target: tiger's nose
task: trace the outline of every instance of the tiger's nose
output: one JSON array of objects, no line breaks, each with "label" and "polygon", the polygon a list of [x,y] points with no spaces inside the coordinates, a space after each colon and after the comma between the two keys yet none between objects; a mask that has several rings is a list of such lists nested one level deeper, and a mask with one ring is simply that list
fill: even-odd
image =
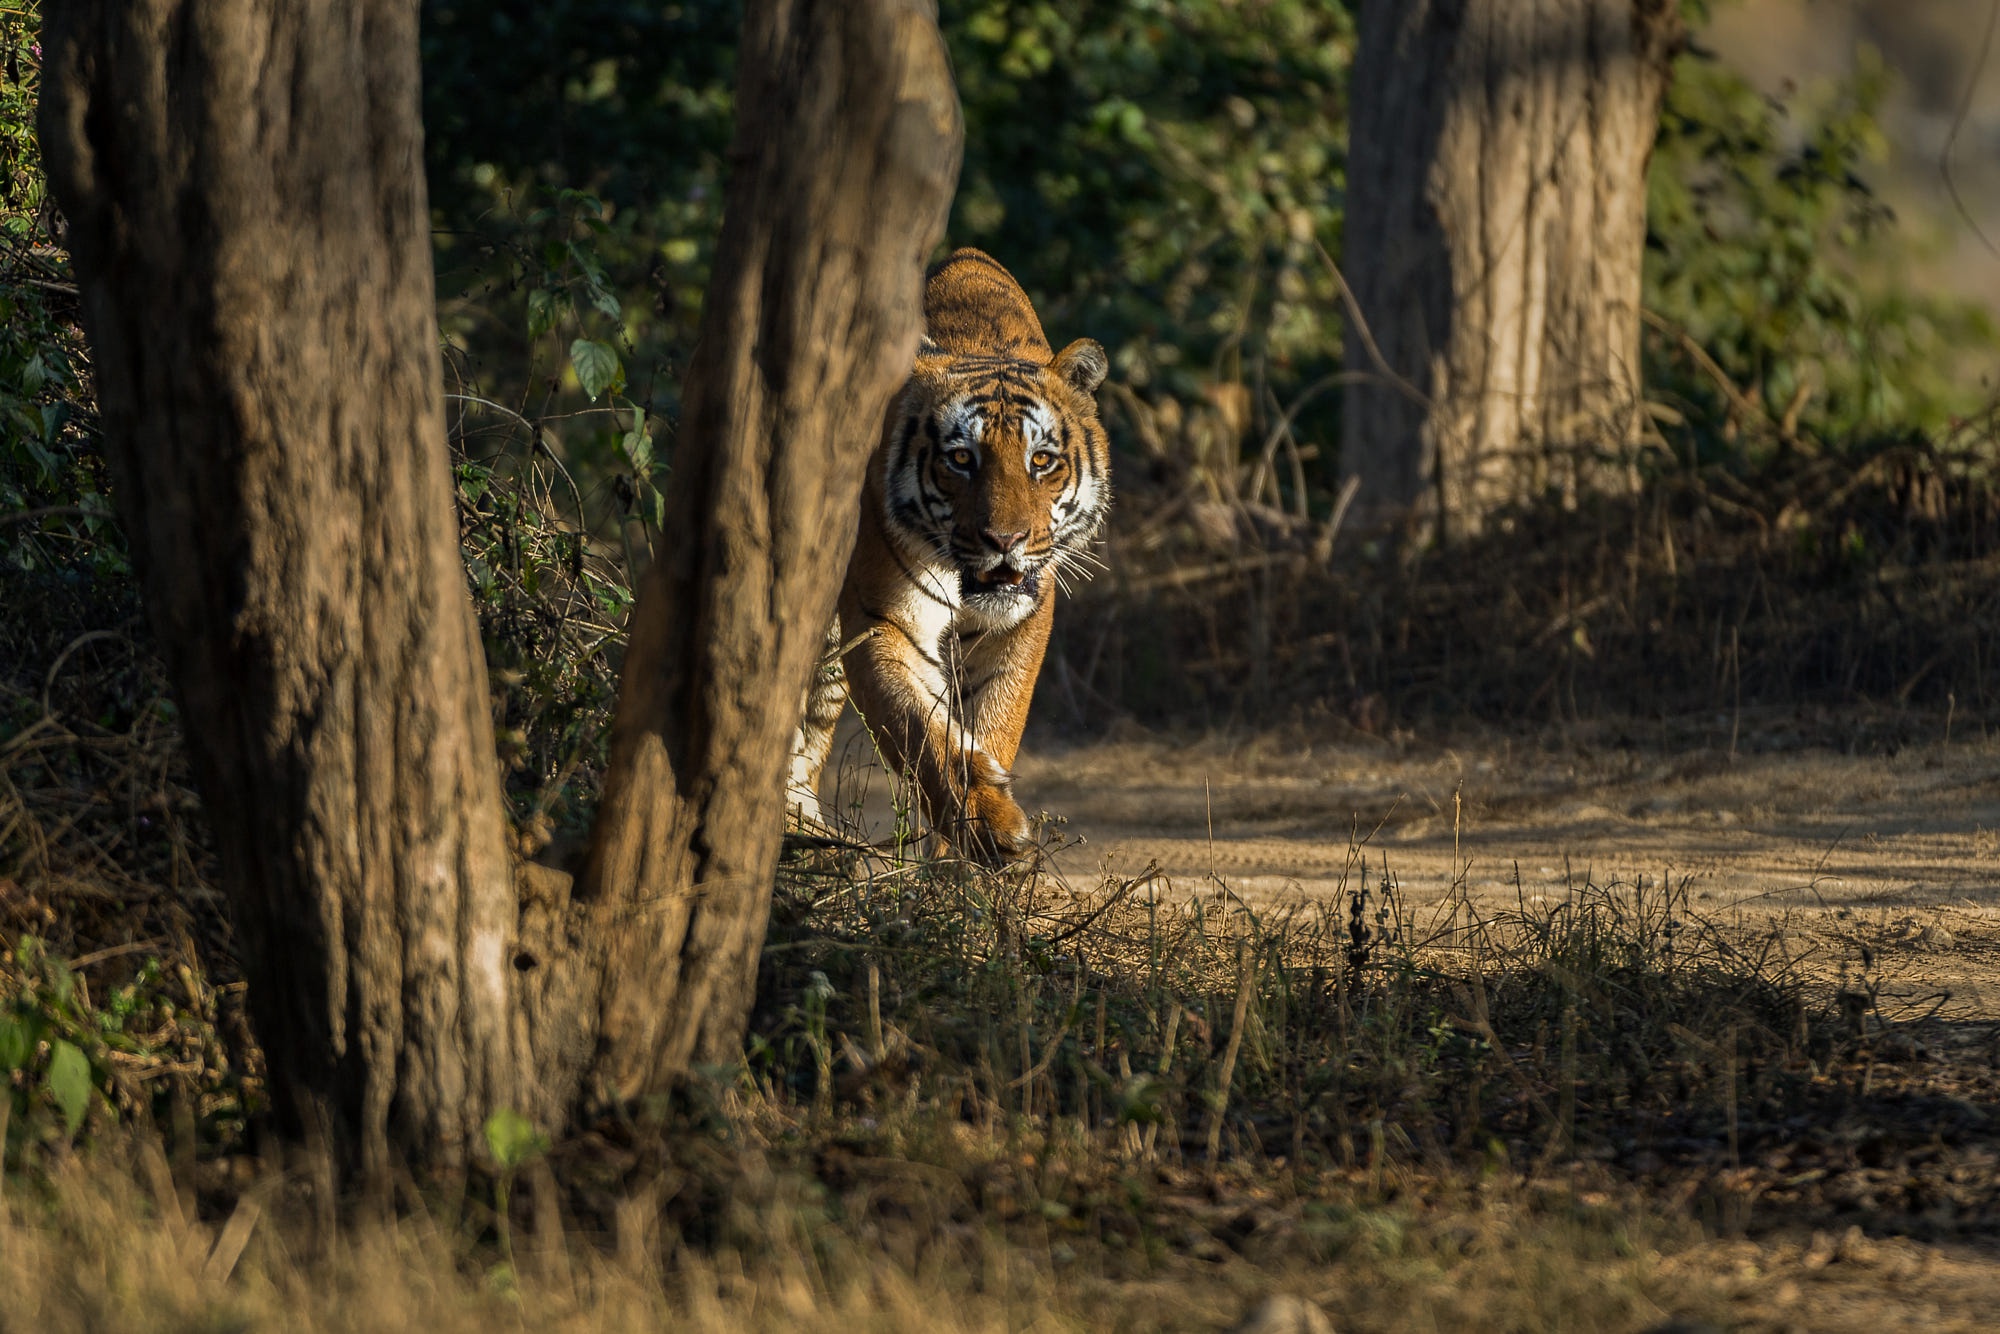
[{"label": "tiger's nose", "polygon": [[1027,536],[1027,532],[1017,532],[1005,533],[990,529],[982,530],[982,536],[986,544],[999,553],[1005,554],[1021,544]]}]

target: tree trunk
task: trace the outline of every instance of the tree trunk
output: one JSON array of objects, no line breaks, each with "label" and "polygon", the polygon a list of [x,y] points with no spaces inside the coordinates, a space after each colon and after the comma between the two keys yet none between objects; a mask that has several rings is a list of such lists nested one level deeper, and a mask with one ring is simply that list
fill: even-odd
[{"label": "tree trunk", "polygon": [[484,669],[459,551],[446,447],[419,116],[414,0],[69,0],[50,13],[42,126],[46,159],[70,228],[113,479],[216,839],[274,1093],[296,1129],[322,1135],[373,1176],[395,1161],[451,1169],[476,1153],[484,1118],[505,1106],[555,1130],[590,1092],[638,1093],[663,1087],[694,1050],[733,1051],[747,1007],[782,816],[781,762],[833,594],[865,458],[919,333],[921,260],[939,236],[957,165],[957,108],[930,0],[760,0],[746,19],[734,182],[677,453],[674,544],[648,577],[636,622],[603,826],[587,895],[515,876],[507,852]]},{"label": "tree trunk", "polygon": [[304,1128],[360,1145],[374,1169],[394,1147],[411,1154],[469,1145],[488,1110],[535,1105],[509,954],[517,917],[481,654],[458,548],[446,451],[418,102],[415,5],[375,0],[315,3],[70,0],[50,11],[44,129],[47,160],[69,223],[116,492],[216,840],[275,1095]]},{"label": "tree trunk", "polygon": [[941,238],[958,171],[961,125],[946,58],[929,3],[817,4],[804,1],[754,7],[745,29],[733,177],[684,408],[666,526],[674,545],[646,571],[625,666],[606,789],[579,897],[618,918],[602,1010],[600,1096],[635,1097],[696,1060],[735,1059],[751,999],[784,816],[783,781],[809,675],[816,665],[853,540],[864,466],[878,440],[890,399],[909,372],[921,330],[922,263]]},{"label": "tree trunk", "polygon": [[1359,481],[1357,517],[1378,524],[1413,517],[1438,536],[1477,531],[1496,506],[1555,493],[1570,503],[1585,486],[1629,486],[1641,421],[1639,346],[1647,167],[1677,28],[1676,0],[1362,0],[1352,93],[1348,215],[1343,260],[1362,321],[1347,332],[1346,367],[1359,377],[1344,407],[1344,470]]}]

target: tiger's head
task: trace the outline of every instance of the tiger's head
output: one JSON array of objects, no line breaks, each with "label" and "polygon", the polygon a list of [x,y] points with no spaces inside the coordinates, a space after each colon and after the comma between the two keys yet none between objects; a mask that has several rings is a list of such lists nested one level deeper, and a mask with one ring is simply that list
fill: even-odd
[{"label": "tiger's head", "polygon": [[1109,369],[1103,348],[1091,339],[1079,339],[1052,356],[1028,299],[1004,268],[977,251],[959,251],[932,275],[926,293],[927,335],[892,421],[883,477],[890,529],[910,553],[955,575],[960,606],[996,629],[1019,622],[1040,603],[1047,581],[1060,578],[1065,566],[1083,561],[1109,506],[1108,443],[1093,397]]}]

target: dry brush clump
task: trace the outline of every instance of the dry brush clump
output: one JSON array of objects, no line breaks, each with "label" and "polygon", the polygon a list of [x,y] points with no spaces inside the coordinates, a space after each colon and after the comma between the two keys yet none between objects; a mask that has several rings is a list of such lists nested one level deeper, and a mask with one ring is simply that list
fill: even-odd
[{"label": "dry brush clump", "polygon": [[1041,693],[1042,714],[1088,725],[1121,715],[1215,725],[1321,714],[1370,732],[1472,719],[1534,725],[1599,719],[1638,728],[1700,715],[1866,709],[1921,711],[1926,737],[1975,735],[2000,709],[1989,683],[2000,635],[2000,426],[1990,417],[1966,422],[1947,439],[1902,438],[1693,467],[1654,458],[1638,493],[1528,506],[1499,514],[1482,535],[1437,549],[1335,534],[1338,513],[1310,522],[1246,500],[1217,506],[1197,477],[1154,490],[1129,484],[1109,540],[1109,572],[1083,590],[1080,611],[1059,627]]}]

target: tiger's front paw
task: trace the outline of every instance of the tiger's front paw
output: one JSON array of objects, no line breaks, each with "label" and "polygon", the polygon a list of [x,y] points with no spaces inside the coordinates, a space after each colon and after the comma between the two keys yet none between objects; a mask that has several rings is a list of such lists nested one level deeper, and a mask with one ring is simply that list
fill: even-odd
[{"label": "tiger's front paw", "polygon": [[967,777],[967,787],[959,806],[959,817],[948,835],[950,842],[971,857],[989,865],[1001,865],[1018,857],[1033,845],[1032,834],[1027,816],[1010,793],[1012,775],[985,754],[977,754],[977,767]]},{"label": "tiger's front paw", "polygon": [[1006,789],[999,787],[974,788],[967,796],[963,837],[968,850],[978,859],[992,865],[1004,864],[1025,852],[1033,843],[1029,821],[1020,806]]}]

